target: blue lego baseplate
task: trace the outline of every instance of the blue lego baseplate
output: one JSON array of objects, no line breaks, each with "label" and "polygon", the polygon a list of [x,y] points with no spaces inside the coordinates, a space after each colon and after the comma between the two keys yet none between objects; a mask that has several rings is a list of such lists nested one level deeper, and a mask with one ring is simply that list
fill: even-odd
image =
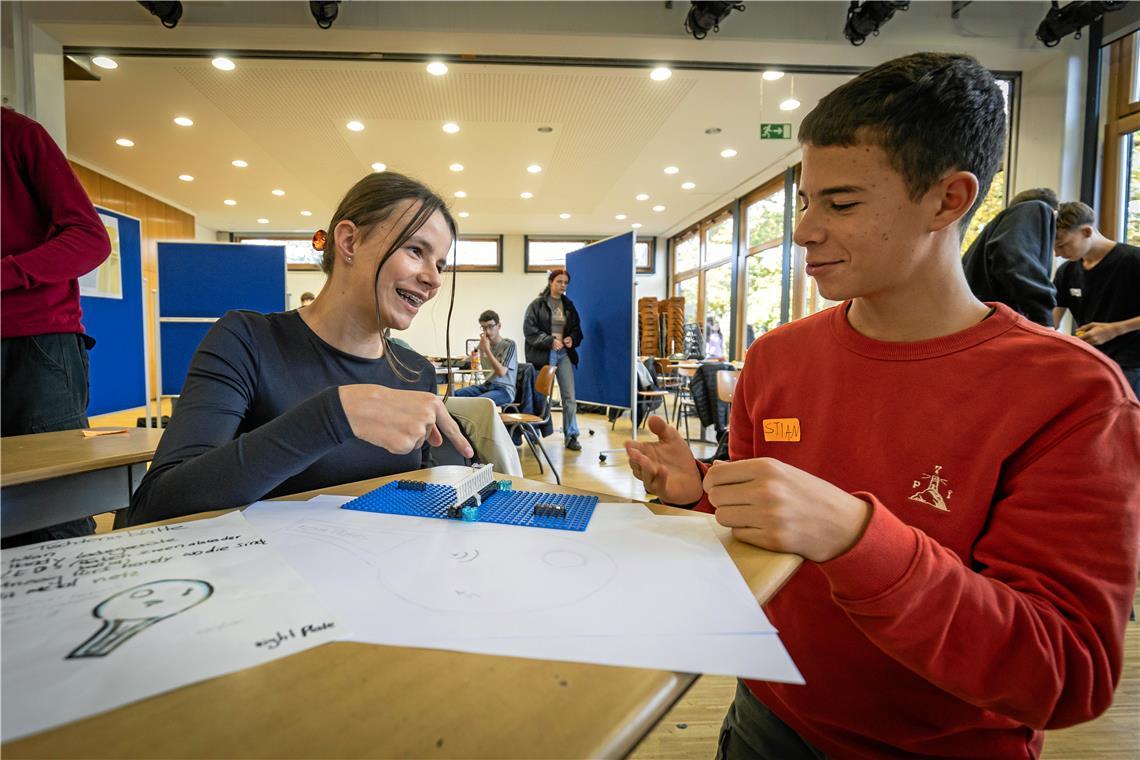
[{"label": "blue lego baseplate", "polygon": [[[490,495],[479,508],[478,522],[494,523],[577,531],[585,531],[598,501],[598,497],[590,496],[509,490],[499,490]],[[344,504],[341,508],[368,512],[448,519],[447,508],[454,503],[456,492],[451,486],[427,483],[423,491],[398,489],[398,482],[391,482]],[[536,504],[552,504],[566,507],[566,517],[540,517],[533,514]]]}]

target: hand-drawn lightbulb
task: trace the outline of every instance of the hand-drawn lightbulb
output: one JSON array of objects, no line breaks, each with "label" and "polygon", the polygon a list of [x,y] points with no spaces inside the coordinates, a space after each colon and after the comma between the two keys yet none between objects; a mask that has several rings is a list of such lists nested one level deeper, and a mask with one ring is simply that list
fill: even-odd
[{"label": "hand-drawn lightbulb", "polygon": [[92,616],[104,620],[102,627],[65,658],[102,657],[112,653],[121,645],[140,632],[156,623],[193,607],[209,598],[213,592],[213,585],[201,580],[171,579],[150,582],[125,590],[107,598],[93,609]]}]

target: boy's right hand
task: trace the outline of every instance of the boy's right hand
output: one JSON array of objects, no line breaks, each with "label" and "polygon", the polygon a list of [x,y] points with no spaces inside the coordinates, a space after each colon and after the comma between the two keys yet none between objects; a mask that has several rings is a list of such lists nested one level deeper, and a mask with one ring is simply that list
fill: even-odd
[{"label": "boy's right hand", "polygon": [[690,448],[679,432],[659,416],[650,416],[647,421],[650,429],[658,438],[658,442],[626,441],[624,445],[629,457],[630,466],[633,473],[644,485],[647,491],[655,495],[667,504],[687,505],[700,500],[704,494],[701,476]]}]

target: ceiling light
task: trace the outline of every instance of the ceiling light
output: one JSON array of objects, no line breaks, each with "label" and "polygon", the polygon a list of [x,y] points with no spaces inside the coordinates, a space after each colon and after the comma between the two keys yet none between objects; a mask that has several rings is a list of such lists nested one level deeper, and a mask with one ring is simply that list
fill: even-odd
[{"label": "ceiling light", "polygon": [[650,196],[649,195],[644,193],[641,193],[635,196],[636,201],[643,201],[648,200]]},{"label": "ceiling light", "polygon": [[669,79],[673,73],[668,67],[658,67],[651,70],[650,77],[655,81],[664,81]]},{"label": "ceiling light", "polygon": [[310,0],[309,4],[311,13],[319,28],[324,29],[329,29],[338,16],[339,8],[339,0]]},{"label": "ceiling light", "polygon": [[194,176],[187,174],[182,174],[178,176],[179,180],[186,182],[190,182],[194,181]]},{"label": "ceiling light", "polygon": [[180,126],[187,127],[191,126],[194,124],[193,120],[187,117],[183,116],[179,116],[174,118],[174,123]]},{"label": "ceiling light", "polygon": [[793,97],[789,97],[779,104],[779,109],[786,111],[791,111],[799,108],[801,104],[799,100]]},{"label": "ceiling light", "polygon": [[363,131],[365,127],[360,121],[353,120],[346,123],[346,128],[351,131],[358,132]]},{"label": "ceiling light", "polygon": [[226,199],[222,202],[228,206],[235,206],[237,205],[237,201],[233,199]]},{"label": "ceiling light", "polygon": [[234,167],[241,168],[248,168],[248,163],[241,159],[236,159],[230,162]]},{"label": "ceiling light", "polygon": [[374,172],[379,173],[386,171],[387,167],[385,163],[381,162],[376,162],[371,164],[371,167]]},{"label": "ceiling light", "polygon": [[631,228],[636,229],[640,229],[643,225],[640,223],[635,222],[631,224]]},{"label": "ceiling light", "polygon": [[689,190],[694,189],[696,185],[690,181],[682,183],[681,188],[684,190]]},{"label": "ceiling light", "polygon": [[627,218],[627,214],[617,214],[616,216],[615,214],[615,219],[621,221],[621,220],[625,220]]},{"label": "ceiling light", "polygon": [[119,138],[114,142],[120,146],[129,148],[134,146],[135,144],[133,141],[127,138]]},{"label": "ceiling light", "polygon": [[724,148],[720,153],[721,157],[728,158],[735,157],[737,154],[737,150],[730,148]]},{"label": "ceiling light", "polygon": [[459,190],[454,192],[454,197],[461,198],[465,198],[467,197],[467,193],[463,190]]},{"label": "ceiling light", "polygon": [[762,78],[767,81],[776,81],[780,79],[784,76],[784,72],[775,70],[768,70],[763,72]]},{"label": "ceiling light", "polygon": [[426,68],[427,72],[435,76],[443,76],[448,72],[448,68],[445,63],[438,61],[432,61]]},{"label": "ceiling light", "polygon": [[559,213],[559,218],[563,220],[570,219],[571,215],[568,213]]},{"label": "ceiling light", "polygon": [[223,71],[232,71],[236,68],[236,64],[231,59],[224,57],[215,57],[211,62],[214,67]]},{"label": "ceiling light", "polygon": [[308,217],[312,216],[312,212],[308,210],[304,210],[300,211],[300,216]]},{"label": "ceiling light", "polygon": [[554,131],[553,127],[547,126],[541,126],[537,128],[538,132],[546,134]]},{"label": "ceiling light", "polygon": [[163,26],[169,29],[176,27],[182,15],[183,11],[182,3],[178,0],[168,1],[148,1],[140,0],[140,4],[152,14],[158,17]]},{"label": "ceiling light", "polygon": [[663,171],[667,174],[673,175],[679,172],[679,168],[675,166],[666,166]]},{"label": "ceiling light", "polygon": [[861,3],[857,0],[849,5],[847,12],[847,18],[843,31],[844,35],[852,45],[857,46],[862,45],[870,35],[878,36],[881,25],[889,21],[897,10],[907,11],[910,4],[909,0],[887,0],[882,2],[865,0]]},{"label": "ceiling light", "polygon": [[460,129],[459,125],[453,122],[448,122],[442,125],[442,130],[450,134],[457,133]]},{"label": "ceiling light", "polygon": [[520,197],[524,199],[529,199],[533,198],[533,193],[532,193],[528,191],[523,191],[525,192],[520,193]]},{"label": "ceiling light", "polygon": [[274,189],[270,192],[275,196],[281,197],[285,195],[285,191],[281,189]]},{"label": "ceiling light", "polygon": [[542,167],[536,164],[532,164],[526,167],[529,173],[536,174],[542,172]]},{"label": "ceiling light", "polygon": [[454,172],[462,172],[465,168],[463,164],[458,163],[454,163],[449,166],[450,170]]},{"label": "ceiling light", "polygon": [[268,224],[269,220],[265,218],[258,218],[256,223],[263,224]]},{"label": "ceiling light", "polygon": [[460,211],[459,213],[458,211],[458,216],[462,218],[467,218],[470,216],[469,212],[465,211]]},{"label": "ceiling light", "polygon": [[663,205],[656,205],[651,208],[655,212],[662,212],[667,208]]},{"label": "ceiling light", "polygon": [[116,69],[118,66],[117,62],[113,59],[107,56],[96,56],[91,59],[91,63],[104,69]]}]

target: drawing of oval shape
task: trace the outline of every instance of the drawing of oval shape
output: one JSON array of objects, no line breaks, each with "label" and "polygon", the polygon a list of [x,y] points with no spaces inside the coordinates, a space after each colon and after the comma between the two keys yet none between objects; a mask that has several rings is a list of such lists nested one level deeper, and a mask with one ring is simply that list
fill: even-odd
[{"label": "drawing of oval shape", "polygon": [[184,611],[204,601],[213,594],[213,586],[207,582],[199,580],[171,579],[149,582],[120,592],[108,598],[93,609],[94,616],[106,620],[134,620],[167,617]]}]

